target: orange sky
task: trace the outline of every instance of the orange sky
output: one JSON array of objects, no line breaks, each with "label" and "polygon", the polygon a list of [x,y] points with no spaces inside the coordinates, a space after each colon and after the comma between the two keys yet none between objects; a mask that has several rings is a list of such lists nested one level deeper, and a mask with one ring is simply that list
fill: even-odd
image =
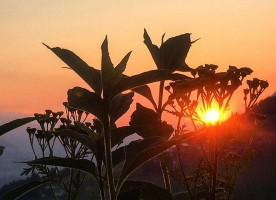
[{"label": "orange sky", "polygon": [[[66,100],[66,93],[68,89],[77,86],[87,86],[74,72],[60,68],[66,65],[40,43],[44,42],[50,46],[58,46],[72,50],[93,67],[100,68],[100,46],[107,33],[109,39],[110,53],[115,65],[130,50],[134,50],[125,73],[131,75],[156,68],[146,47],[143,43],[143,28],[146,27],[155,44],[160,44],[162,34],[166,32],[166,38],[187,32],[192,33],[192,39],[203,38],[192,46],[186,62],[193,68],[205,63],[211,63],[219,65],[221,70],[225,70],[229,64],[240,67],[249,66],[255,71],[253,76],[269,81],[270,85],[263,97],[273,94],[276,86],[276,1],[272,0],[259,1],[255,0],[230,0],[226,1],[216,0],[199,0],[195,1],[179,0],[153,0],[149,1],[143,0],[118,0],[114,1],[100,0],[53,0],[49,1],[26,0],[22,1],[14,0],[0,0],[0,7],[0,90],[1,94],[0,103],[0,112],[18,112],[28,114],[40,112],[47,108],[58,110],[62,109],[62,102]],[[241,100],[242,96],[236,95],[233,104],[233,109],[237,108],[236,98]]]}]

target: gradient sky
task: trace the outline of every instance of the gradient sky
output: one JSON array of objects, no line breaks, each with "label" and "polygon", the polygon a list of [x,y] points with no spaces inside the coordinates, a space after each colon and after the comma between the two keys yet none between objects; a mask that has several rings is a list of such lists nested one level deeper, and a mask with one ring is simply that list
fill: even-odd
[{"label": "gradient sky", "polygon": [[[58,110],[62,110],[62,102],[66,100],[66,93],[68,89],[77,86],[88,87],[74,72],[61,68],[66,65],[40,43],[43,42],[53,47],[58,46],[72,50],[93,67],[99,68],[101,56],[100,46],[107,33],[109,40],[110,52],[113,63],[117,64],[128,51],[133,50],[127,69],[126,74],[131,75],[156,68],[146,47],[143,43],[143,27],[147,29],[155,44],[160,44],[162,34],[166,31],[166,38],[188,32],[192,34],[192,39],[202,38],[192,46],[186,62],[192,67],[196,67],[202,64],[209,63],[220,65],[220,70],[226,70],[229,64],[241,67],[250,67],[255,71],[253,76],[269,81],[270,86],[264,94],[262,98],[274,93],[276,84],[276,0],[259,1],[255,0],[230,0],[226,1],[216,0],[198,0],[194,1],[168,0],[118,0],[114,1],[96,0],[0,0],[0,6],[0,90],[1,94],[0,103],[0,112],[17,112],[27,114],[31,114],[35,112],[41,112],[47,108]],[[233,110],[242,107],[241,95],[236,95],[232,104]]]}]

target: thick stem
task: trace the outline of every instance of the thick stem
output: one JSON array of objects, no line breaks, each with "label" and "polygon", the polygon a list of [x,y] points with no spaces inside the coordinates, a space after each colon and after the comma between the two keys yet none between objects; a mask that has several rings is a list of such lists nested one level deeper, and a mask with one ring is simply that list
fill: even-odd
[{"label": "thick stem", "polygon": [[[178,159],[179,166],[183,177],[189,194],[191,200],[193,200],[192,192],[191,192],[190,188],[186,175],[184,171],[184,167],[181,161],[180,150],[180,145],[176,145],[176,151]],[[181,118],[183,117],[179,116],[177,125],[176,134],[179,135],[180,133],[180,126]],[[181,109],[181,114],[182,112],[182,107]]]},{"label": "thick stem", "polygon": [[[161,168],[163,176],[165,188],[169,191],[171,192],[171,186],[169,174],[167,168],[165,164],[162,160],[161,157],[159,157],[160,163]],[[161,118],[163,110],[164,109],[166,108],[162,108],[163,95],[164,85],[165,81],[160,81],[159,92],[158,106],[157,113],[159,117],[159,118],[161,122]]]},{"label": "thick stem", "polygon": [[110,121],[108,115],[106,115],[103,123],[104,127],[104,142],[105,152],[106,168],[107,172],[108,188],[109,196],[110,200],[116,200],[116,193],[115,188],[113,171],[112,160],[111,142],[111,138]]}]

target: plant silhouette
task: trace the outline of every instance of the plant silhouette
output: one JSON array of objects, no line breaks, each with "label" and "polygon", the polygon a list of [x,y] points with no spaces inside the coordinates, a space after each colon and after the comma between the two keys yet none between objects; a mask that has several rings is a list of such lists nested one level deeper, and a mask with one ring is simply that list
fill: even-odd
[{"label": "plant silhouette", "polygon": [[[220,120],[214,125],[208,124],[202,117],[200,113],[206,112],[216,105],[222,116],[228,111],[230,101],[234,93],[242,84],[247,75],[253,72],[250,68],[230,66],[226,72],[216,72],[218,65],[208,64],[193,69],[187,65],[185,61],[191,46],[195,41],[191,41],[189,32],[164,41],[165,34],[162,38],[161,47],[153,44],[148,33],[144,29],[144,42],[150,53],[158,69],[148,71],[132,76],[128,76],[124,74],[131,52],[127,53],[125,57],[115,66],[112,62],[109,53],[107,36],[103,42],[101,48],[102,54],[100,71],[92,67],[70,50],[57,47],[52,48],[45,44],[44,45],[64,62],[90,86],[90,90],[80,87],[69,89],[67,93],[67,102],[64,102],[65,112],[55,112],[48,110],[41,114],[37,113],[32,117],[15,120],[0,127],[0,136],[15,128],[35,120],[40,124],[38,129],[28,127],[27,131],[34,156],[34,160],[25,162],[30,166],[21,173],[25,175],[37,171],[42,175],[43,180],[28,183],[9,193],[3,195],[0,199],[16,199],[42,184],[49,184],[56,199],[55,187],[62,188],[68,200],[78,199],[80,188],[87,175],[92,176],[97,184],[101,200],[148,199],[170,200],[175,199],[230,199],[232,194],[237,177],[241,170],[244,161],[248,160],[248,153],[254,137],[254,129],[265,117],[251,113],[259,97],[268,85],[266,81],[255,79],[247,82],[249,88],[244,90],[245,112],[242,116],[233,116],[227,121]],[[165,188],[147,182],[128,179],[131,174],[145,163],[155,157],[159,160]],[[200,147],[202,155],[199,163],[187,173],[182,159],[183,141]],[[135,94],[143,95],[151,104],[153,109],[139,103],[136,104],[136,110],[132,113],[129,126],[117,127],[116,123],[130,108]],[[173,194],[171,183],[171,177],[184,186],[184,192],[180,194]],[[162,115],[165,111],[174,115],[177,123],[177,128],[170,125]],[[155,102],[149,83],[159,82],[159,92]],[[143,137],[126,145],[122,140],[135,133]],[[54,147],[57,143],[61,144],[66,157],[57,157]],[[240,132],[244,133],[242,152],[238,151],[240,147],[234,142],[242,138],[236,137]],[[253,124],[245,128],[236,125],[244,119]],[[186,122],[191,121],[194,130],[187,130]],[[60,168],[68,168],[68,174],[62,174]],[[167,153],[172,149],[176,150],[173,157]],[[40,146],[38,150],[33,147],[35,143]],[[174,160],[178,161],[176,166]]]}]

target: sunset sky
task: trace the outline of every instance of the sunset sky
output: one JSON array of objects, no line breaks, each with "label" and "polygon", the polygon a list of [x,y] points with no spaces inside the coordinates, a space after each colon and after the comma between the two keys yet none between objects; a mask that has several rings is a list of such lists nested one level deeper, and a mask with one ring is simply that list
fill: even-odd
[{"label": "sunset sky", "polygon": [[[0,89],[1,93],[0,104],[0,111],[2,115],[6,113],[15,112],[26,114],[31,114],[35,112],[41,112],[45,109],[59,110],[63,109],[62,102],[66,100],[66,91],[75,86],[88,87],[73,71],[63,69],[66,65],[40,43],[43,42],[52,47],[57,46],[72,50],[90,65],[99,69],[101,57],[100,44],[108,34],[110,54],[114,64],[117,64],[128,51],[133,50],[127,69],[125,74],[132,75],[156,68],[146,47],[143,43],[143,29],[146,28],[155,44],[160,44],[162,34],[166,32],[166,38],[185,33],[192,33],[192,40],[202,38],[192,46],[187,58],[187,64],[193,68],[206,63],[219,65],[221,71],[226,70],[230,64],[239,67],[250,67],[255,71],[251,78],[256,77],[269,81],[270,86],[261,98],[275,93],[276,82],[276,0],[259,1],[255,0],[230,0],[226,1],[216,0],[199,0],[195,1],[181,0],[128,0],[117,0],[113,1],[97,0],[0,0],[0,7]],[[242,107],[242,95],[235,95],[232,107],[233,111]]]}]

